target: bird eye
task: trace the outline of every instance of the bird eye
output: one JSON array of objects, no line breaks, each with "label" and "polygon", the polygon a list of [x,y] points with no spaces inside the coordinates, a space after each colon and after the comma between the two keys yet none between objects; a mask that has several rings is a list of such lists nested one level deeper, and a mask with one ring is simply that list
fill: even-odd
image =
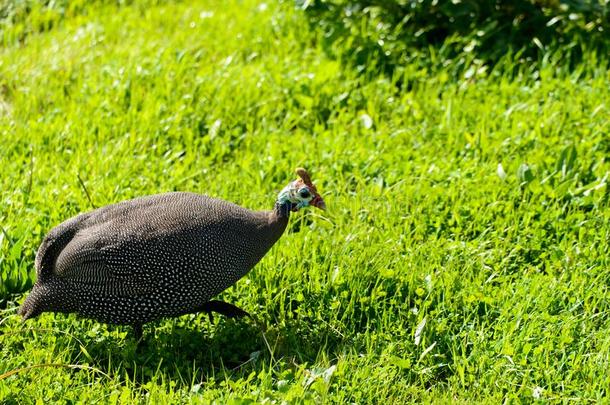
[{"label": "bird eye", "polygon": [[298,193],[299,193],[300,197],[305,198],[306,198],[310,197],[311,193],[310,192],[307,188],[301,188]]}]

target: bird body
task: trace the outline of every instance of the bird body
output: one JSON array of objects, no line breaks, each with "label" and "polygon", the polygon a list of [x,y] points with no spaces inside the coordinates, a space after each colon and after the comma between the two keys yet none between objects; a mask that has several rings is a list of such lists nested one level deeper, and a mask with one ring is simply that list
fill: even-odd
[{"label": "bird body", "polygon": [[272,211],[253,211],[225,201],[190,192],[175,192],[142,197],[110,205],[74,217],[52,229],[43,241],[36,256],[37,282],[19,311],[25,320],[46,311],[69,313],[73,312],[106,323],[140,325],[160,318],[171,317],[204,310],[210,299],[235,283],[257,264],[279,238],[286,228],[290,211],[298,209],[298,205],[316,201],[320,207],[324,204],[311,183],[311,192],[307,199],[295,199],[293,188],[304,189],[303,180],[298,180],[285,187]]}]

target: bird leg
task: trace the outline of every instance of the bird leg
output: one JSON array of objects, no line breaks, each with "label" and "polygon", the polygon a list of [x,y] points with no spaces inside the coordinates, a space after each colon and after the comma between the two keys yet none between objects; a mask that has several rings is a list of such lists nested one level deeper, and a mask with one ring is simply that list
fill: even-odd
[{"label": "bird leg", "polygon": [[215,300],[206,302],[197,308],[196,309],[197,312],[203,312],[208,313],[210,317],[210,321],[213,321],[212,315],[212,311],[223,315],[229,318],[240,318],[246,316],[251,317],[249,313],[236,306],[232,304],[221,301]]},{"label": "bird leg", "polygon": [[142,338],[143,332],[142,325],[140,324],[134,324],[133,327],[134,336],[136,340],[137,341],[139,342]]}]

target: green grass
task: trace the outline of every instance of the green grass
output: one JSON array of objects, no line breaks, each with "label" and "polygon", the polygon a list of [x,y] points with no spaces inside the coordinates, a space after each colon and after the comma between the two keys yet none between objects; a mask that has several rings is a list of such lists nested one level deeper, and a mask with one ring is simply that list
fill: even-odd
[{"label": "green grass", "polygon": [[[455,77],[450,67],[428,72],[415,63],[393,78],[345,65],[326,56],[303,14],[292,3],[244,1],[172,3],[145,1],[119,7],[102,1],[57,14],[34,11],[21,22],[5,23],[0,51],[0,305],[0,402],[128,403],[233,402],[265,401],[358,403],[411,401],[462,402],[600,401],[610,393],[610,296],[610,219],[608,178],[610,170],[610,77],[605,60],[593,60],[569,73],[552,57],[535,70],[510,64]],[[145,345],[137,349],[128,328],[108,326],[73,316],[45,314],[23,325],[14,312],[35,279],[33,265],[36,248],[49,228],[80,212],[136,196],[174,190],[190,190],[220,197],[253,209],[270,209],[279,190],[291,179],[296,166],[308,167],[329,208],[297,214],[276,246],[250,274],[222,296],[256,315],[260,323],[192,315],[147,325]]]}]

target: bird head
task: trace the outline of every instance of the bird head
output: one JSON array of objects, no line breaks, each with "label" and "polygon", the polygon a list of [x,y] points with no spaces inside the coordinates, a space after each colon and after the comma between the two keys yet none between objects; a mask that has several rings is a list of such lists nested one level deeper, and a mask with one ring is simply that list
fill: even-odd
[{"label": "bird head", "polygon": [[293,211],[297,211],[300,209],[311,205],[320,209],[325,210],[325,204],[313,183],[312,183],[309,175],[305,169],[301,168],[296,168],[296,174],[300,177],[296,180],[288,184],[278,195],[278,203],[283,204],[290,203],[290,209]]}]

